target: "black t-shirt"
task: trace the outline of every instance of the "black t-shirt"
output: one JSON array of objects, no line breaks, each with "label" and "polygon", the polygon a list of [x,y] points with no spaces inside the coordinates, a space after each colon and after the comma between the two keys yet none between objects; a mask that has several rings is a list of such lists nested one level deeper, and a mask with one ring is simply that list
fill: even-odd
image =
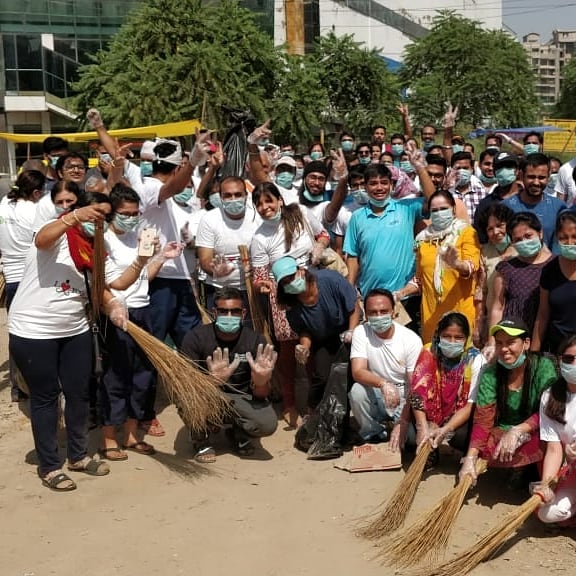
[{"label": "black t-shirt", "polygon": [[350,316],[355,309],[357,297],[356,291],[346,279],[340,273],[330,270],[314,270],[314,274],[318,285],[318,302],[312,306],[305,306],[299,302],[287,311],[287,318],[292,329],[298,334],[305,332],[309,333],[315,345],[323,344],[338,338],[340,333],[348,330]]},{"label": "black t-shirt", "polygon": [[216,348],[228,348],[230,361],[234,360],[236,353],[240,358],[240,364],[227,382],[240,391],[249,393],[251,381],[251,371],[245,355],[249,351],[255,359],[258,344],[266,344],[264,337],[251,329],[246,327],[241,328],[237,338],[231,341],[222,340],[218,338],[214,324],[198,326],[187,333],[183,340],[181,349],[184,354],[202,366],[207,369],[206,358],[213,355]]},{"label": "black t-shirt", "polygon": [[558,346],[565,336],[576,334],[576,307],[574,303],[576,299],[576,281],[567,279],[561,271],[557,256],[543,267],[539,285],[549,293],[549,319],[547,337],[544,348],[556,354]]}]

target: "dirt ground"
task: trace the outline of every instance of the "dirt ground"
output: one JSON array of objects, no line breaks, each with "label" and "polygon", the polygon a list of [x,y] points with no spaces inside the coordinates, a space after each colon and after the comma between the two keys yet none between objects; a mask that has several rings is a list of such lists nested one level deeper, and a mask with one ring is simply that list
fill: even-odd
[{"label": "dirt ground", "polygon": [[[376,548],[354,535],[358,518],[373,512],[391,494],[404,472],[377,472],[352,474],[333,468],[333,461],[310,462],[292,447],[294,431],[286,431],[281,424],[275,435],[262,441],[262,447],[250,461],[228,454],[225,438],[219,438],[217,464],[203,467],[185,463],[189,455],[186,433],[173,407],[167,408],[159,415],[168,435],[153,441],[160,454],[153,458],[130,453],[128,461],[111,464],[112,473],[100,479],[76,474],[78,489],[70,493],[54,493],[43,487],[37,476],[31,431],[24,405],[10,404],[7,376],[5,315],[0,312],[0,505],[2,520],[0,530],[0,576],[113,576],[175,576],[181,574],[200,576],[316,576],[385,575],[402,574],[373,560]],[[531,517],[520,532],[496,558],[479,566],[473,573],[478,576],[505,575],[575,574],[576,532],[544,527]],[[489,474],[480,479],[478,491],[470,497],[461,512],[446,556],[461,551],[501,520],[522,499],[507,492],[497,478]],[[422,481],[408,521],[437,502],[453,485],[456,459],[448,456],[437,471]],[[96,430],[91,441],[94,451],[98,441]]]}]

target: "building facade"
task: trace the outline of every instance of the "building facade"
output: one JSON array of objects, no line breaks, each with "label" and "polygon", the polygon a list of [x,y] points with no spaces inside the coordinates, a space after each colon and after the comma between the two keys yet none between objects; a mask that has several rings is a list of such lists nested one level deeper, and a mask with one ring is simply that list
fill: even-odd
[{"label": "building facade", "polygon": [[564,67],[574,56],[576,49],[576,30],[554,30],[550,41],[543,43],[539,34],[533,33],[524,36],[522,43],[530,59],[536,79],[536,92],[544,111],[550,110],[555,105],[559,98],[562,85]]}]

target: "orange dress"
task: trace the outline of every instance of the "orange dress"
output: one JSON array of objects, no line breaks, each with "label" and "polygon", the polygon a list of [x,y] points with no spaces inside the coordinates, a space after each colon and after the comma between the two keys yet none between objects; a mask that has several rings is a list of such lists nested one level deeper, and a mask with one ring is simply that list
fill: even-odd
[{"label": "orange dress", "polygon": [[[474,297],[476,286],[476,273],[472,274],[470,278],[463,277],[455,270],[445,265],[441,265],[441,270],[436,270],[436,276],[441,278],[441,290],[435,282],[435,270],[438,265],[437,256],[438,250],[447,243],[443,240],[421,240],[417,239],[417,268],[416,275],[421,285],[422,295],[421,321],[422,325],[422,339],[424,344],[430,343],[440,318],[446,313],[453,311],[459,312],[466,316],[472,333],[476,317],[474,301]],[[479,270],[481,251],[476,232],[472,226],[466,226],[461,231],[453,244],[457,251],[459,260],[468,261],[473,265],[475,271]]]}]

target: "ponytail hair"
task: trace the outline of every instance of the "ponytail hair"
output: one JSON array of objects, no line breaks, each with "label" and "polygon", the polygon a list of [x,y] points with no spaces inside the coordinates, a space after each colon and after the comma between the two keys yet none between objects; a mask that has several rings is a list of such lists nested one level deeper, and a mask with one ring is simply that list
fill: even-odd
[{"label": "ponytail hair", "polygon": [[22,172],[18,177],[15,183],[10,190],[7,196],[11,202],[15,202],[20,199],[27,200],[31,200],[34,192],[38,190],[42,191],[45,183],[45,176],[40,171],[34,170],[28,170]]}]

